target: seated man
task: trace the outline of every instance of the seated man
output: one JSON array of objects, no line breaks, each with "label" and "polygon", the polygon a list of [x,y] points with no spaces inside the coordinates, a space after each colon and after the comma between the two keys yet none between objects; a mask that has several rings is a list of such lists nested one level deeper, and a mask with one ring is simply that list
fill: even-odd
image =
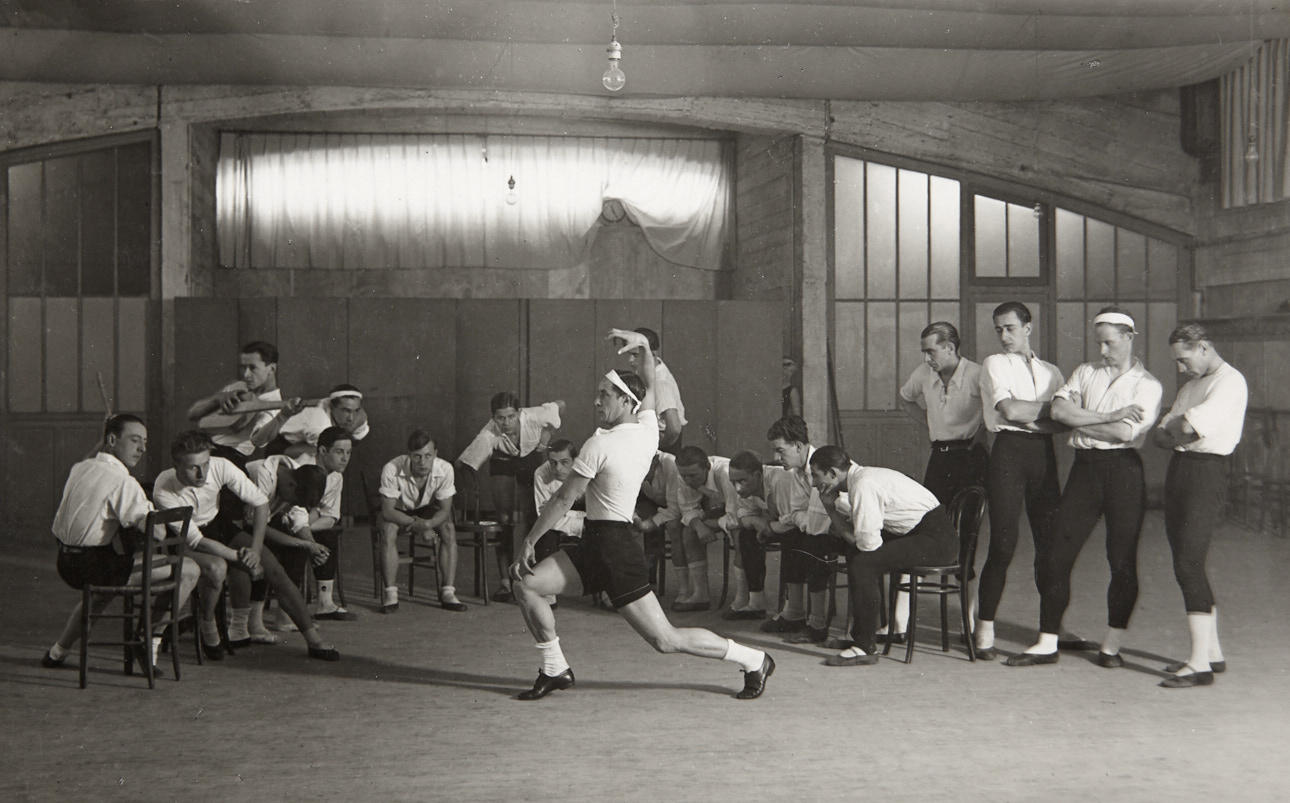
[{"label": "seated man", "polygon": [[332,596],[339,569],[338,563],[342,496],[343,492],[343,474],[352,456],[353,440],[349,431],[339,425],[323,429],[317,440],[315,463],[327,471],[326,484],[322,499],[318,506],[309,510],[309,527],[316,540],[328,549],[329,555],[323,563],[315,567],[314,572],[317,583],[317,611],[314,619],[354,620],[355,615],[336,602]]},{"label": "seated man", "polygon": [[706,610],[710,607],[707,552],[708,545],[724,535],[731,536],[738,528],[736,513],[737,495],[729,479],[729,458],[709,456],[699,446],[683,446],[676,457],[677,470],[683,482],[679,495],[682,531],[682,544],[691,585],[691,595],[673,602],[673,610],[684,612]]},{"label": "seated man", "polygon": [[[147,516],[154,509],[136,479],[129,473],[146,452],[147,430],[142,420],[130,414],[117,414],[106,421],[101,449],[93,458],[80,461],[72,467],[51,529],[59,544],[57,567],[61,579],[79,592],[86,585],[132,585],[142,582],[142,567],[133,555],[137,539],[158,535],[142,533]],[[43,667],[59,667],[82,634],[82,606],[78,600],[58,639],[42,659]],[[196,563],[185,557],[181,567],[180,607],[185,604],[200,574]],[[154,613],[154,634],[150,654],[137,657],[154,663],[164,624],[159,623],[168,597],[158,600],[159,608]],[[113,597],[92,598],[94,613],[102,611]],[[166,580],[170,575],[169,566],[153,570],[153,580]]]},{"label": "seated man", "polygon": [[958,537],[948,515],[932,492],[900,472],[884,468],[855,465],[843,449],[836,446],[824,446],[814,451],[809,462],[812,478],[833,523],[833,533],[821,538],[839,543],[832,548],[846,553],[852,616],[852,639],[855,644],[825,661],[830,666],[870,665],[877,662],[876,635],[882,611],[881,578],[892,571],[917,565],[952,563],[958,556]]},{"label": "seated man", "polygon": [[[463,482],[473,482],[478,471],[487,463],[491,480],[490,488],[496,516],[502,523],[513,527],[513,533],[502,539],[497,554],[500,569],[512,560],[514,538],[523,534],[537,515],[531,506],[534,471],[542,464],[552,432],[560,427],[565,404],[562,400],[547,402],[539,406],[522,408],[515,393],[499,392],[490,399],[490,419],[458,458],[458,464],[469,470],[463,474]],[[505,602],[512,599],[509,576],[502,570],[502,578],[492,600]]]},{"label": "seated man", "polygon": [[[687,422],[678,384],[670,369],[662,360],[660,335],[652,329],[641,327],[633,330],[647,339],[652,351],[657,385],[655,389],[657,397],[660,438],[659,450],[676,456],[683,444],[683,429]],[[639,374],[643,369],[639,363],[640,355],[635,351],[627,351],[626,361],[630,370]]]},{"label": "seated man", "polygon": [[456,598],[454,582],[457,562],[456,532],[452,517],[452,503],[455,493],[454,472],[451,464],[438,457],[434,438],[426,430],[416,429],[409,435],[407,445],[408,453],[391,459],[382,469],[379,492],[381,498],[380,525],[381,568],[384,585],[381,613],[397,612],[399,601],[397,579],[399,564],[397,537],[402,532],[437,547],[438,569],[440,573],[439,601],[442,608],[456,612],[466,611],[467,606]]},{"label": "seated man", "polygon": [[688,569],[685,560],[681,531],[679,494],[683,484],[677,470],[674,455],[657,450],[638,495],[633,514],[632,527],[642,535],[643,546],[649,565],[653,566],[660,561],[665,553],[666,543],[671,542],[677,600],[691,597]]},{"label": "seated man", "polygon": [[[187,411],[188,420],[196,424],[205,416],[216,413],[231,414],[242,401],[282,402],[283,398],[276,380],[278,352],[274,345],[260,340],[244,345],[238,358],[242,379],[225,385],[220,390],[193,403]],[[301,399],[290,399],[279,411],[266,410],[248,413],[239,417],[229,425],[208,433],[212,441],[212,454],[233,461],[240,470],[255,451],[272,441],[284,423],[302,408]]]},{"label": "seated man", "polygon": [[767,609],[764,591],[765,577],[765,544],[774,538],[769,524],[775,517],[770,514],[767,500],[768,496],[765,472],[782,473],[784,468],[763,465],[760,457],[753,452],[745,450],[736,453],[729,463],[729,480],[737,495],[735,514],[737,521],[738,562],[735,568],[736,592],[730,608],[721,615],[726,620],[764,619]]},{"label": "seated man", "polygon": [[362,407],[362,394],[353,384],[341,384],[332,388],[327,398],[322,400],[316,405],[307,407],[285,421],[282,425],[278,435],[265,449],[266,454],[287,453],[303,465],[313,462],[321,433],[329,427],[339,427],[349,435],[352,442],[364,439],[370,431],[367,414]]},{"label": "seated man", "polygon": [[[535,507],[539,514],[555,493],[571,473],[573,462],[579,455],[579,448],[566,439],[558,439],[549,444],[546,461],[534,472],[534,497]],[[581,538],[585,519],[585,510],[575,509],[571,510],[554,525],[534,546],[538,562],[546,558],[570,539]]]},{"label": "seated man", "polygon": [[[170,447],[173,466],[160,474],[154,484],[153,501],[161,507],[192,506],[192,526],[197,535],[194,558],[202,568],[204,592],[202,635],[209,645],[219,642],[213,614],[228,568],[235,570],[228,577],[232,607],[229,637],[232,646],[250,645],[249,621],[252,574],[263,574],[307,642],[309,657],[330,661],[339,660],[339,653],[333,646],[324,642],[306,607],[303,598],[274,555],[263,547],[269,511],[268,498],[229,460],[211,455],[212,442],[204,432],[193,430],[179,433]],[[219,498],[224,489],[234,493],[241,502],[252,507],[251,534],[232,524],[232,515],[219,516]],[[223,650],[211,649],[206,654],[216,660],[223,657]]]}]

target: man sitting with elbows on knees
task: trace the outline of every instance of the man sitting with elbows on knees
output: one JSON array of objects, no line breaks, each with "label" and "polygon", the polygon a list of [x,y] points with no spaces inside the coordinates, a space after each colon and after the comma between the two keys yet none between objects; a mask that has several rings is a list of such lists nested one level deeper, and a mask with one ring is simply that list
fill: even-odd
[{"label": "man sitting with elbows on knees", "polygon": [[342,530],[338,528],[341,520],[341,503],[343,491],[343,474],[352,456],[353,437],[348,430],[340,426],[332,426],[323,430],[318,437],[315,455],[315,464],[327,472],[325,491],[318,506],[309,510],[309,527],[316,540],[329,550],[328,558],[314,569],[318,595],[316,619],[337,620],[352,620],[357,617],[334,600],[333,592],[337,580],[339,547]]},{"label": "man sitting with elbows on knees", "polygon": [[691,597],[688,568],[686,564],[681,531],[680,490],[683,484],[676,466],[676,456],[657,450],[640,489],[633,514],[633,529],[640,533],[649,565],[660,563],[660,572],[668,570],[660,562],[666,553],[666,545],[670,542],[677,600]]},{"label": "man sitting with elbows on knees", "polygon": [[[534,472],[534,498],[535,508],[539,514],[549,503],[551,499],[571,473],[574,460],[579,456],[579,448],[566,439],[558,439],[549,444],[546,461]],[[567,512],[535,545],[535,557],[539,562],[562,547],[574,543],[582,536],[585,517],[585,503],[580,498],[574,508]],[[552,596],[547,601],[555,605],[556,599]]]},{"label": "man sitting with elbows on knees", "polygon": [[[119,414],[107,420],[99,453],[72,466],[52,528],[60,549],[57,564],[59,576],[71,587],[79,591],[86,585],[135,585],[142,581],[142,565],[133,555],[138,539],[149,536],[141,531],[152,508],[143,489],[129,472],[146,452],[147,431],[143,421],[133,415]],[[46,668],[60,667],[71,649],[82,636],[82,606],[77,602],[58,639],[41,660]],[[185,557],[181,569],[180,607],[184,604],[200,576],[197,564]],[[113,596],[92,597],[91,606],[95,613],[102,612]],[[162,636],[155,635],[149,655],[138,654],[138,660],[155,662],[156,648]],[[153,570],[153,581],[167,580],[170,575],[170,566]],[[160,620],[161,606],[170,601],[168,596],[159,600],[154,622]],[[162,624],[155,626],[158,633],[166,626]]]},{"label": "man sitting with elbows on knees", "polygon": [[389,461],[382,468],[379,493],[381,498],[380,526],[381,566],[384,588],[381,613],[397,611],[399,602],[397,579],[399,564],[397,537],[403,531],[437,548],[437,563],[440,576],[439,599],[442,609],[457,612],[466,611],[468,607],[457,599],[454,584],[457,561],[456,533],[452,518],[452,502],[456,492],[452,464],[438,457],[435,441],[429,432],[418,428],[409,435],[407,443],[408,452]]},{"label": "man sitting with elbows on knees", "polygon": [[316,447],[322,432],[329,427],[338,427],[345,431],[352,441],[360,441],[370,433],[367,413],[362,406],[362,393],[354,385],[345,383],[334,386],[327,397],[315,405],[306,407],[283,423],[277,437],[264,448],[267,454],[285,453],[295,458],[298,464],[305,465],[314,461]]},{"label": "man sitting with elbows on knees", "polygon": [[709,595],[707,550],[709,544],[724,536],[729,537],[739,528],[735,510],[738,497],[729,479],[729,458],[708,455],[698,446],[683,446],[677,456],[676,465],[683,482],[679,497],[681,513],[683,547],[691,585],[691,596],[674,601],[673,609],[680,612],[707,610],[711,604]]},{"label": "man sitting with elbows on knees", "polygon": [[[212,443],[204,432],[193,430],[179,433],[171,444],[172,467],[158,476],[153,489],[154,502],[162,507],[192,506],[192,527],[199,535],[192,555],[202,568],[204,604],[201,634],[209,646],[220,641],[214,622],[214,612],[228,568],[234,569],[228,576],[232,609],[229,636],[233,647],[252,644],[248,626],[252,576],[262,574],[306,640],[309,657],[330,661],[339,660],[338,650],[324,642],[297,587],[293,584],[274,555],[263,547],[269,512],[268,498],[229,460],[211,455]],[[227,489],[251,509],[251,534],[231,523],[235,517],[220,514],[220,494]],[[223,657],[222,649],[207,649],[207,656],[217,660]]]}]

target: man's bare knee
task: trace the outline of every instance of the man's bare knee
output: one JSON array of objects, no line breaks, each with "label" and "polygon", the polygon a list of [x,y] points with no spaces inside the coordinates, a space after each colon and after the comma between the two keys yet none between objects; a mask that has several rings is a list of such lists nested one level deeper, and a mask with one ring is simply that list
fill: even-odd
[{"label": "man's bare knee", "polygon": [[674,628],[668,628],[668,630],[650,633],[645,636],[646,640],[657,652],[665,654],[675,653],[680,651],[679,637]]}]

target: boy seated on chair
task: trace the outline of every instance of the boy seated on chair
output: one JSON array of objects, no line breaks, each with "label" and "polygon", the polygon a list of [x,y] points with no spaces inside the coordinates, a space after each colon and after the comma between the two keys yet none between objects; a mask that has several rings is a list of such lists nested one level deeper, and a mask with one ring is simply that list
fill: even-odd
[{"label": "boy seated on chair", "polygon": [[[199,538],[194,545],[194,558],[202,568],[203,608],[202,635],[207,644],[206,655],[215,660],[223,659],[224,649],[209,647],[220,642],[213,615],[227,575],[232,609],[229,630],[230,647],[251,645],[250,618],[252,577],[261,576],[272,586],[280,602],[306,640],[309,657],[329,661],[339,660],[339,651],[324,641],[300,594],[272,552],[263,548],[269,515],[269,499],[229,460],[211,454],[212,440],[202,431],[190,430],[178,434],[170,446],[173,466],[160,474],[154,484],[153,499],[161,507],[192,506],[192,526]],[[220,512],[221,492],[227,490],[250,508],[251,532],[244,531],[230,511]]]},{"label": "boy seated on chair", "polygon": [[397,580],[399,561],[397,538],[400,533],[407,533],[437,548],[437,563],[440,580],[439,599],[442,608],[456,612],[465,611],[468,607],[457,599],[454,584],[457,561],[456,532],[452,517],[453,498],[456,494],[453,465],[438,457],[435,441],[429,432],[418,428],[409,435],[406,454],[395,457],[382,467],[379,491],[381,501],[380,526],[381,569],[384,585],[381,613],[392,613],[398,609],[399,599]]},{"label": "boy seated on chair", "polygon": [[357,617],[334,600],[333,591],[338,581],[341,510],[343,490],[343,474],[352,456],[353,436],[341,425],[325,428],[318,436],[314,463],[327,471],[326,486],[320,503],[309,510],[309,527],[315,538],[329,550],[328,559],[314,569],[317,586],[317,609],[314,619],[352,620]]},{"label": "boy seated on chair", "polygon": [[738,530],[738,523],[735,512],[738,498],[729,476],[729,458],[709,456],[701,447],[682,446],[676,457],[676,466],[683,483],[679,491],[683,551],[691,586],[691,596],[676,599],[671,607],[678,612],[707,610],[711,604],[709,595],[707,549],[709,544],[724,536],[730,536]]},{"label": "boy seated on chair", "polygon": [[[78,592],[87,585],[135,585],[142,582],[141,558],[134,557],[148,515],[154,509],[140,485],[130,472],[146,452],[147,430],[142,420],[130,414],[118,414],[107,419],[99,453],[72,466],[52,527],[59,549],[57,567],[60,578]],[[82,603],[78,600],[55,644],[43,656],[42,665],[48,668],[61,666],[70,650],[82,636]],[[198,565],[186,556],[181,566],[180,605],[182,609],[199,577]],[[138,660],[150,660],[155,665],[155,653],[165,623],[158,624],[168,596],[158,599],[150,654]],[[92,612],[99,613],[111,602],[111,595],[91,598]],[[153,581],[169,579],[169,566],[153,569]]]},{"label": "boy seated on chair", "polygon": [[671,541],[677,599],[690,597],[688,568],[685,563],[682,535],[679,495],[683,483],[677,470],[675,456],[666,452],[656,451],[649,470],[639,492],[633,515],[633,528],[642,535],[644,551],[649,565],[654,566],[661,561],[666,553],[666,544]]}]

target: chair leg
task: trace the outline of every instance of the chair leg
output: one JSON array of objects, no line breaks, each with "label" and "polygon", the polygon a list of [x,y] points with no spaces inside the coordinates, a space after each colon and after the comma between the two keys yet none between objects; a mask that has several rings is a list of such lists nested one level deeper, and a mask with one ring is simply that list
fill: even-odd
[{"label": "chair leg", "polygon": [[963,638],[967,646],[967,651],[970,662],[975,662],[976,658],[973,633],[969,616],[969,610],[970,584],[966,578],[966,571],[959,577],[960,583],[960,602]]},{"label": "chair leg", "polygon": [[133,623],[133,597],[127,594],[122,596],[123,604],[122,632],[123,666],[124,674],[132,676],[134,664],[131,648],[132,635],[131,630]]},{"label": "chair leg", "polygon": [[949,584],[947,575],[942,575],[940,583],[942,591],[939,595],[940,605],[941,643],[943,652],[949,652],[948,625],[948,598]]},{"label": "chair leg", "polygon": [[[899,573],[893,572],[889,575],[887,592],[885,596],[886,600],[886,610],[892,613],[895,609],[896,601],[899,590]],[[891,616],[888,614],[888,638],[885,643],[883,649],[883,654],[886,655],[890,653],[892,641],[890,637],[893,628],[890,624]],[[912,620],[908,629],[912,628]]]},{"label": "chair leg", "polygon": [[139,648],[143,657],[145,666],[145,674],[147,678],[149,689],[155,689],[155,669],[151,646],[152,638],[152,609],[151,600],[145,596],[140,602],[139,629],[138,638],[141,643]]},{"label": "chair leg", "polygon": [[336,548],[334,553],[335,559],[335,568],[334,589],[336,594],[336,598],[340,607],[347,607],[344,592],[341,545],[344,540],[344,533],[336,540]]},{"label": "chair leg", "polygon": [[376,534],[373,530],[371,534],[372,560],[373,596],[378,602],[382,602],[381,573],[379,559],[379,542]]},{"label": "chair leg", "polygon": [[416,561],[416,546],[417,536],[415,532],[409,533],[409,545],[408,554],[409,558],[407,574],[408,574],[408,596],[410,600],[415,596],[414,588],[414,577]]},{"label": "chair leg", "polygon": [[[915,637],[917,630],[917,609],[920,577],[911,573],[909,583],[909,613],[906,631],[906,654],[905,663],[910,664],[913,658]],[[898,575],[893,575],[893,579],[898,579]]]},{"label": "chair leg", "polygon": [[[196,661],[199,666],[204,664],[202,645],[203,645],[201,633],[201,613],[203,609],[200,600],[200,591],[194,590],[193,594],[190,598],[190,611],[193,619],[194,627],[194,643],[196,655]],[[177,645],[177,641],[172,642]]]},{"label": "chair leg", "polygon": [[490,602],[487,573],[488,551],[488,542],[487,535],[481,532],[476,534],[476,566],[478,574],[476,583],[477,591],[482,600],[483,605],[488,606]]},{"label": "chair leg", "polygon": [[723,608],[726,600],[729,588],[729,581],[731,550],[728,542],[723,534],[722,539],[723,561],[723,574],[722,589],[717,608],[719,610]]},{"label": "chair leg", "polygon": [[87,687],[87,681],[88,644],[90,639],[91,623],[91,594],[86,588],[82,593],[81,628],[79,675],[79,685],[82,690]]}]

